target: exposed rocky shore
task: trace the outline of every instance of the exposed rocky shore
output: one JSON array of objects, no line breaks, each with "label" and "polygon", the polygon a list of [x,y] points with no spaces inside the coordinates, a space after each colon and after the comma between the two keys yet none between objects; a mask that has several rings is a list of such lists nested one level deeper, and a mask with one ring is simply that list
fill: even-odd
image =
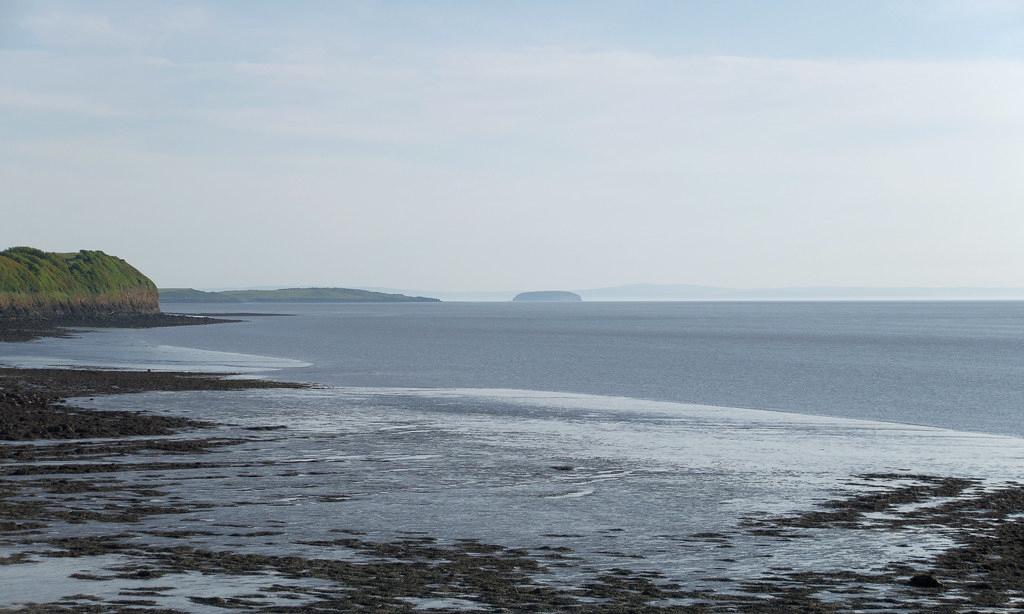
[{"label": "exposed rocky shore", "polygon": [[[288,541],[287,528],[276,521],[244,525],[199,523],[195,520],[219,507],[254,505],[231,497],[183,498],[174,485],[237,473],[258,488],[258,481],[298,475],[293,466],[269,460],[241,462],[231,451],[279,438],[287,425],[226,430],[211,407],[209,422],[141,412],[93,411],[70,406],[63,398],[148,391],[230,390],[303,386],[298,384],[175,373],[5,369],[0,371],[0,502],[0,564],[31,567],[55,560],[82,561],[71,577],[95,589],[28,607],[28,612],[178,612],[198,608],[276,612],[410,612],[425,605],[440,613],[476,608],[505,612],[938,612],[1013,611],[1024,587],[1024,485],[1013,483],[991,486],[973,478],[896,474],[853,475],[857,490],[794,516],[754,516],[736,531],[763,539],[766,545],[814,539],[817,531],[893,531],[909,527],[950,536],[954,547],[924,559],[911,557],[878,573],[825,568],[815,573],[766,567],[761,578],[728,591],[689,588],[654,571],[636,571],[628,565],[581,574],[582,561],[565,543],[489,544],[470,539],[446,543],[423,533],[380,542],[346,526],[344,514],[335,517],[326,539]],[[210,590],[175,598],[180,579],[204,577]],[[736,534],[691,535],[727,553]],[[552,582],[552,572],[570,571],[573,582]],[[341,492],[332,499],[342,502],[349,496]]]},{"label": "exposed rocky shore", "polygon": [[0,317],[0,342],[21,342],[46,337],[67,337],[74,333],[69,329],[78,328],[147,328],[177,326],[186,326],[235,322],[239,320],[206,316],[160,313],[126,313],[94,315],[80,314],[60,316],[38,317]]},{"label": "exposed rocky shore", "polygon": [[152,415],[141,412],[102,412],[79,409],[64,402],[66,397],[85,397],[103,394],[121,394],[145,391],[232,390],[263,388],[301,387],[301,384],[252,380],[233,380],[215,376],[168,372],[48,369],[22,369],[0,368],[0,440],[13,441],[43,439],[73,439],[168,435],[184,428],[200,428],[211,424],[182,418]]}]

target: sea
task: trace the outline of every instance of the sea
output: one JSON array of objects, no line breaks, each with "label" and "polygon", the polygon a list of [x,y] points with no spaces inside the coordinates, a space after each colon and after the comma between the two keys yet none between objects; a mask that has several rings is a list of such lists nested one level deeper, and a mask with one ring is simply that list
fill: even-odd
[{"label": "sea", "polygon": [[[996,484],[1024,477],[1024,302],[810,302],[249,304],[163,305],[169,313],[244,313],[237,323],[137,330],[95,329],[70,338],[0,345],[0,365],[186,370],[315,383],[312,389],[143,393],[75,400],[96,409],[138,409],[220,422],[225,437],[260,425],[288,427],[215,452],[246,469],[177,484],[175,495],[193,500],[221,499],[240,504],[195,512],[192,520],[222,525],[288,527],[282,535],[244,546],[258,552],[302,552],[296,545],[340,528],[383,541],[415,533],[453,542],[470,539],[522,548],[565,547],[577,554],[580,564],[553,572],[554,581],[573,582],[604,569],[654,570],[695,590],[731,590],[773,568],[800,570],[842,569],[868,573],[896,562],[921,561],[952,543],[944,533],[912,525],[895,530],[823,530],[812,540],[773,540],[742,530],[753,519],[804,511],[836,497],[872,487],[857,476],[880,473],[969,477]],[[68,577],[67,568],[42,563],[30,578],[52,579],[55,594],[98,590]],[[198,545],[224,547],[223,536],[196,537]]]}]

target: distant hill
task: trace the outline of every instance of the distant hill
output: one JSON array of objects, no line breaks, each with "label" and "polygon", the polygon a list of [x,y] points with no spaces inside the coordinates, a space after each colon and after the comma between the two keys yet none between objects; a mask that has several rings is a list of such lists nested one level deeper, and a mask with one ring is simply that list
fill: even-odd
[{"label": "distant hill", "polygon": [[513,299],[514,302],[578,302],[583,299],[576,293],[565,291],[532,291],[518,294]]},{"label": "distant hill", "polygon": [[186,303],[237,302],[298,302],[321,303],[361,303],[384,302],[439,302],[439,299],[426,297],[344,288],[294,288],[270,290],[236,290],[216,292],[205,292],[192,289],[160,289],[161,300],[168,303],[177,302]]},{"label": "distant hill", "polygon": [[176,303],[212,303],[239,302],[239,299],[227,296],[219,292],[209,292],[201,291],[190,288],[162,288],[158,290],[161,302]]},{"label": "distant hill", "polygon": [[[859,301],[1024,300],[1024,288],[970,287],[798,287],[733,288],[686,284],[631,284],[621,286],[572,290],[585,301],[763,301]],[[437,297],[444,301],[493,302],[507,302],[516,290],[494,291],[461,291],[374,287],[367,290],[386,294],[423,295]]]},{"label": "distant hill", "polygon": [[75,253],[52,253],[29,247],[16,247],[0,252],[0,317],[40,317],[92,315],[149,314],[160,312],[157,288],[149,278],[123,260],[100,251],[83,250]]},{"label": "distant hill", "polygon": [[582,290],[576,290],[585,300],[600,301],[667,301],[690,300],[726,300],[742,298],[742,290],[695,285],[679,284],[664,285],[652,284],[633,284],[613,287]]}]

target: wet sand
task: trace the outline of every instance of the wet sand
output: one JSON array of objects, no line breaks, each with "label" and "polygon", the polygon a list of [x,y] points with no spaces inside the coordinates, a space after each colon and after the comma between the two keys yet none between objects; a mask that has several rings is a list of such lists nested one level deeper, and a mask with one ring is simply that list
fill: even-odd
[{"label": "wet sand", "polygon": [[[76,408],[61,399],[147,391],[222,390],[302,386],[297,384],[176,373],[3,369],[0,378],[0,552],[5,577],[48,578],[57,563],[59,572],[84,587],[78,592],[28,606],[28,611],[54,612],[219,611],[317,612],[322,611],[407,612],[411,611],[608,612],[797,612],[886,611],[935,612],[1010,611],[1017,608],[1024,584],[1024,485],[1011,483],[981,489],[978,479],[927,475],[877,474],[850,476],[868,491],[827,502],[797,515],[752,517],[739,530],[771,543],[814,540],[815,531],[894,530],[912,525],[949,536],[955,546],[925,560],[909,560],[872,574],[830,569],[817,573],[765,567],[762,578],[727,591],[688,588],[653,571],[635,571],[626,563],[567,582],[551,582],[552,570],[572,570],[580,563],[575,553],[552,535],[549,544],[489,544],[470,539],[445,543],[428,534],[410,534],[398,540],[376,541],[347,528],[340,514],[329,539],[299,540],[277,553],[284,527],[277,524],[228,526],[195,522],[195,513],[241,503],[222,500],[189,500],[173,494],[173,484],[219,472],[259,475],[253,468],[232,461],[231,449],[281,435],[287,424],[253,427],[234,437],[218,436],[216,408],[209,408],[210,422],[139,412],[96,411]],[[735,535],[708,532],[688,538],[714,545],[726,554]],[[198,540],[216,535],[226,546],[211,548]],[[273,545],[269,552],[252,552],[262,539]],[[287,479],[289,467],[281,465],[279,473]]]},{"label": "wet sand", "polygon": [[60,317],[38,318],[22,318],[0,317],[0,342],[22,342],[48,337],[67,337],[73,334],[69,329],[78,327],[97,328],[148,328],[172,326],[188,326],[237,322],[238,320],[227,319],[229,315],[222,317],[209,317],[213,315],[195,315],[156,313],[151,314],[70,315]]},{"label": "wet sand", "polygon": [[118,394],[147,391],[220,390],[236,390],[258,388],[295,388],[303,385],[259,380],[231,380],[215,375],[199,376],[187,373],[96,370],[40,369],[0,369],[0,440],[67,439],[153,435],[169,435],[185,427],[204,427],[204,422],[173,417],[154,416],[139,412],[99,412],[79,409],[64,403],[65,397],[88,397],[101,394]]}]

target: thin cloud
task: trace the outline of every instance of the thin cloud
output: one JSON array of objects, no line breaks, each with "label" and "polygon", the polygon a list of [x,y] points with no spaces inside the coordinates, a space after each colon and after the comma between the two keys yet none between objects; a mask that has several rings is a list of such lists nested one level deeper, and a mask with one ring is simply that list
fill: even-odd
[{"label": "thin cloud", "polygon": [[[178,22],[148,4],[143,9],[111,11],[105,22],[53,17],[35,22],[30,49],[0,50],[0,107],[7,146],[0,154],[6,200],[30,203],[6,210],[0,242],[77,245],[90,232],[113,252],[137,259],[164,284],[218,286],[230,275],[235,285],[318,278],[324,283],[433,287],[599,286],[630,279],[732,285],[1018,285],[1024,250],[1015,232],[1023,223],[1019,144],[1024,138],[1024,63],[1017,60],[795,57],[655,52],[620,39],[593,45],[448,44],[383,40],[367,48],[376,31],[354,40],[360,22],[336,17],[340,44],[306,21],[289,30],[259,18],[202,11]],[[184,236],[190,248],[167,264],[146,255],[147,245],[173,245]],[[225,253],[267,256],[258,271],[238,270]]]}]

